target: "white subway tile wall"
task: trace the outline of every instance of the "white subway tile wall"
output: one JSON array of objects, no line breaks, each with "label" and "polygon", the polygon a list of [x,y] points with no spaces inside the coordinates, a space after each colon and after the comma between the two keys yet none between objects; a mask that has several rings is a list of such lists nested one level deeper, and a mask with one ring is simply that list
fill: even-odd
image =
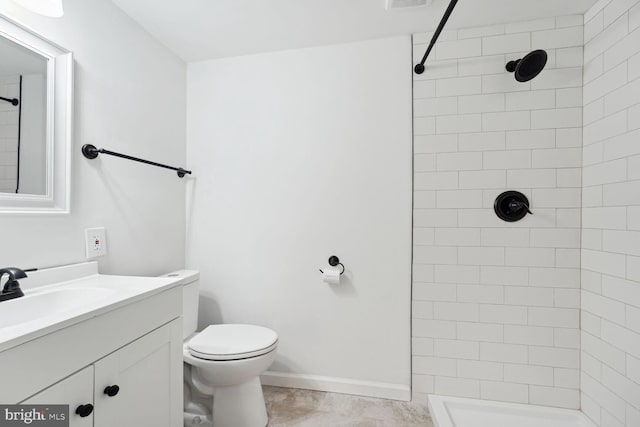
[{"label": "white subway tile wall", "polygon": [[640,72],[640,31],[639,25],[640,4],[638,0],[599,0],[585,16],[585,58],[583,176],[581,327],[581,392],[582,410],[599,426],[640,427],[640,294],[639,258],[640,254],[640,162],[640,133],[636,130],[640,125]]},{"label": "white subway tile wall", "polygon": [[[11,193],[15,192],[17,179],[18,124],[18,108],[7,102],[0,102],[0,193]],[[11,99],[19,97],[19,75],[5,75],[0,77],[0,96]]]},{"label": "white subway tile wall", "polygon": [[[413,313],[413,393],[429,393],[579,408],[580,346],[579,312],[580,286],[580,229],[583,98],[583,16],[567,16],[550,19],[445,32],[423,75],[414,75],[415,167]],[[513,224],[501,221],[493,211],[493,201],[504,190],[520,190],[530,197],[533,215]],[[538,47],[549,51],[549,63],[541,75],[530,83],[519,83],[505,69],[505,64]],[[610,235],[600,243],[640,251],[638,245],[617,235]],[[620,111],[633,101],[624,90],[624,99],[603,101],[602,110]],[[414,35],[414,58],[420,61],[431,34]],[[625,82],[600,83],[598,71],[593,71],[592,81],[623,89]],[[635,141],[620,141],[616,150],[631,150]],[[604,168],[613,178],[622,174],[616,164]],[[590,222],[608,218],[608,213],[593,211]],[[621,121],[617,136],[625,133],[627,120]],[[605,92],[593,87],[589,100]],[[601,128],[599,134],[608,135],[609,129]],[[596,109],[592,125],[600,117]]]}]

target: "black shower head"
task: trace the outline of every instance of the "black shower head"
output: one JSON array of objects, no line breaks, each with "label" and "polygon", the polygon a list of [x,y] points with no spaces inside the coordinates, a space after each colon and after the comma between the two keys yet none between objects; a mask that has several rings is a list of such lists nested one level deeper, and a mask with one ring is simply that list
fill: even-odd
[{"label": "black shower head", "polygon": [[515,79],[519,82],[528,82],[537,76],[544,68],[547,62],[548,57],[546,51],[542,50],[536,50],[531,52],[521,59],[507,63],[506,67],[507,71],[515,73]]}]

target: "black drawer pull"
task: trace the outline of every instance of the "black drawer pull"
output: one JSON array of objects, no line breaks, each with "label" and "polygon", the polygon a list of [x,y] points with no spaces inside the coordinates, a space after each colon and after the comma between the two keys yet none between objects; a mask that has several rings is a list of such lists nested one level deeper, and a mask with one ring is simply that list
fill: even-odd
[{"label": "black drawer pull", "polygon": [[117,385],[113,385],[111,386],[107,386],[104,390],[104,394],[108,395],[109,397],[113,397],[117,395],[119,391],[119,386]]},{"label": "black drawer pull", "polygon": [[86,417],[90,415],[93,411],[94,407],[92,404],[84,404],[86,405],[82,405],[78,406],[75,412],[77,414],[81,417]]}]

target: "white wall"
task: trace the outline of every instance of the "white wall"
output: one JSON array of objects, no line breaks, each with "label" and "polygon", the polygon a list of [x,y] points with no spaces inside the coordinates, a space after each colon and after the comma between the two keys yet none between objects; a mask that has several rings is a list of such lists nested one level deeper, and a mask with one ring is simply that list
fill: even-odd
[{"label": "white wall", "polygon": [[582,298],[582,410],[599,426],[640,427],[640,5],[638,1],[608,0],[599,2],[585,15],[584,122],[583,173]]},{"label": "white wall", "polygon": [[[413,388],[416,392],[579,408],[579,355],[580,219],[582,112],[582,16],[567,16],[536,21],[444,32],[423,76],[414,75],[415,182],[414,187]],[[501,221],[492,210],[495,198],[506,190],[518,190],[528,195],[533,215],[513,224]],[[505,64],[534,49],[546,49],[550,57],[546,69],[532,82],[519,83],[505,69]],[[431,34],[414,35],[414,59],[422,57]]]},{"label": "white wall", "polygon": [[184,63],[151,37],[108,0],[64,0],[65,16],[60,19],[50,19],[33,14],[6,0],[0,0],[0,11],[24,23],[55,43],[73,51],[75,60],[75,103],[71,214],[56,216],[1,216],[0,234],[4,243],[0,249],[0,259],[3,266],[39,267],[84,261],[84,227],[107,226],[109,254],[99,262],[102,272],[129,274],[157,274],[184,266],[184,212],[185,180],[180,180],[171,172],[107,156],[91,161],[81,156],[80,147],[85,143],[180,166],[185,160],[186,67]]},{"label": "white wall", "polygon": [[[188,166],[198,171],[188,195],[187,267],[201,270],[201,323],[236,322],[255,323],[273,328],[280,336],[278,357],[266,381],[407,399],[410,373],[411,175],[411,57],[409,37],[397,38],[194,63],[188,66]],[[318,269],[327,266],[327,257],[336,254],[348,269],[341,286],[324,284]],[[325,377],[311,381],[310,375]]]}]

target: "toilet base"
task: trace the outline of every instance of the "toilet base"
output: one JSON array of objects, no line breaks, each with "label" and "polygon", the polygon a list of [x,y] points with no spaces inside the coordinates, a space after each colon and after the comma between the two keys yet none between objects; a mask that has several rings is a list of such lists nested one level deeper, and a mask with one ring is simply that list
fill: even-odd
[{"label": "toilet base", "polygon": [[211,414],[212,427],[264,427],[269,423],[260,379],[260,375],[267,370],[274,360],[276,355],[275,347],[269,349],[267,353],[248,358],[221,361],[198,358],[190,354],[187,341],[183,348],[183,359],[185,363],[185,386],[190,390],[185,395],[185,411],[191,403],[202,403],[206,406],[207,414]]},{"label": "toilet base", "polygon": [[213,423],[213,427],[265,427],[268,422],[268,418],[261,383],[259,377],[254,378],[242,384],[215,388],[213,396],[213,409],[212,413]]}]

